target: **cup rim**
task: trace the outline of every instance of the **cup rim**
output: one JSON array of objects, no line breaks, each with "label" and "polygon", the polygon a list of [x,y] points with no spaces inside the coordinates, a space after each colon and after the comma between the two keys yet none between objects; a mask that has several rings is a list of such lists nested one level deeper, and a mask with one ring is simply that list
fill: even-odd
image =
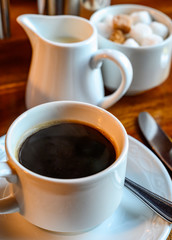
[{"label": "cup rim", "polygon": [[170,25],[171,22],[171,28],[170,30],[168,25],[169,33],[169,34],[166,39],[165,39],[160,43],[155,45],[147,46],[142,46],[138,47],[128,46],[121,44],[113,42],[110,40],[101,35],[97,30],[98,37],[99,37],[107,42],[109,42],[116,45],[116,46],[121,47],[125,49],[133,49],[137,51],[148,50],[149,50],[161,47],[167,43],[168,41],[172,41],[172,25],[170,17],[164,13],[159,10],[145,5],[137,4],[115,4],[117,5],[112,5],[99,10],[92,14],[91,18],[90,16],[90,20],[93,24],[94,25],[96,23],[95,20],[96,17],[103,14],[107,12],[111,9],[115,9],[120,8],[124,10],[125,9],[132,10],[148,10],[151,15],[154,14],[156,14],[162,17],[168,21]]},{"label": "cup rim", "polygon": [[[10,159],[13,163],[16,166],[27,174],[32,177],[40,180],[44,180],[50,182],[65,184],[77,184],[87,183],[93,181],[95,181],[103,177],[104,177],[121,163],[126,156],[128,151],[129,146],[129,142],[127,133],[124,127],[120,121],[112,114],[106,110],[94,105],[87,103],[78,102],[74,101],[54,101],[56,102],[51,102],[42,104],[32,108],[26,111],[16,118],[11,125],[8,130],[5,139],[5,148],[7,156],[7,159]],[[123,133],[124,143],[123,149],[118,157],[115,161],[115,162],[105,169],[95,174],[88,176],[80,178],[67,179],[55,178],[44,176],[36,173],[28,169],[18,162],[14,154],[10,148],[9,147],[9,143],[11,136],[10,136],[17,123],[26,116],[28,112],[34,111],[38,108],[43,108],[44,106],[60,104],[81,105],[84,107],[90,107],[96,109],[100,112],[106,113],[109,117],[114,119],[120,127]]]}]

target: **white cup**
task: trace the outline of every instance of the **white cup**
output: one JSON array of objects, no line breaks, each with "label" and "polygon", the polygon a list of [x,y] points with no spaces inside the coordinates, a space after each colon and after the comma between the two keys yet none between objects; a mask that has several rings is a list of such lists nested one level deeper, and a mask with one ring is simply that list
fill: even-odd
[{"label": "white cup", "polygon": [[[107,39],[99,33],[98,35],[99,45],[101,49],[108,48],[117,50],[122,52],[128,57],[131,62],[133,69],[133,80],[127,92],[128,95],[134,95],[153,88],[163,83],[167,78],[169,74],[171,64],[172,50],[172,22],[170,18],[166,15],[159,11],[149,7],[139,5],[129,4],[123,4],[119,5],[114,5],[100,10],[94,13],[90,20],[97,28],[99,23],[109,15],[128,14],[137,11],[148,11],[155,20],[164,24],[168,27],[169,33],[168,37],[164,41],[157,45],[152,46],[138,47],[131,47],[116,43],[111,41]],[[111,90],[117,89],[121,81],[121,75],[118,69],[108,61],[105,61],[102,69],[106,87]],[[115,76],[115,80],[114,82],[113,76]]]},{"label": "white cup", "polygon": [[[33,224],[42,228],[49,230],[61,232],[72,232],[85,231],[97,226],[101,223],[113,213],[120,203],[123,190],[127,159],[128,145],[128,136],[122,124],[110,113],[96,106],[85,103],[74,102],[70,101],[57,101],[43,104],[35,107],[25,112],[14,121],[8,130],[5,143],[7,156],[7,162],[0,162],[0,177],[6,177],[8,181],[12,183],[12,187],[11,194],[6,198],[0,200],[0,214],[6,214],[15,212],[19,212],[23,217]],[[72,179],[60,179],[43,176],[29,170],[19,163],[16,151],[21,140],[26,133],[30,133],[43,123],[56,120],[60,121],[69,120],[78,121],[95,126],[96,129],[102,129],[108,138],[110,138],[115,147],[117,158],[114,163],[104,170],[96,174],[82,178]]]},{"label": "white cup", "polygon": [[[61,100],[71,100],[85,102],[100,106],[104,108],[108,108],[119,100],[123,96],[130,86],[132,79],[132,67],[127,57],[123,54],[114,50],[97,50],[97,32],[95,27],[87,20],[80,17],[64,15],[60,16],[51,16],[26,14],[18,17],[17,20],[25,30],[29,37],[32,45],[32,60],[28,80],[26,92],[26,103],[27,109],[45,102]],[[114,93],[108,96],[104,96],[104,86],[100,68],[102,61],[106,58],[113,61],[113,66],[117,65],[121,72],[122,76],[122,80],[120,85]],[[67,37],[80,39],[80,41],[73,43],[69,42],[65,43],[58,39],[62,37],[63,38]]]}]

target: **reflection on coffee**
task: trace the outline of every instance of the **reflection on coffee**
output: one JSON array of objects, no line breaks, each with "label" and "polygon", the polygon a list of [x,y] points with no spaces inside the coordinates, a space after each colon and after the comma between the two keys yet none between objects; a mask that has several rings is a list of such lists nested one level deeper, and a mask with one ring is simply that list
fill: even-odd
[{"label": "reflection on coffee", "polygon": [[75,43],[83,41],[82,40],[78,38],[72,37],[59,37],[55,39],[52,41],[63,43]]},{"label": "reflection on coffee", "polygon": [[113,164],[116,158],[116,153],[113,145],[108,138],[103,135],[100,131],[92,127],[79,122],[62,122],[51,125],[37,131],[27,138],[22,144],[19,150],[19,162],[24,166],[30,170],[41,175],[50,177],[54,178],[69,179],[84,177],[92,175],[97,173],[105,169],[112,164]]}]

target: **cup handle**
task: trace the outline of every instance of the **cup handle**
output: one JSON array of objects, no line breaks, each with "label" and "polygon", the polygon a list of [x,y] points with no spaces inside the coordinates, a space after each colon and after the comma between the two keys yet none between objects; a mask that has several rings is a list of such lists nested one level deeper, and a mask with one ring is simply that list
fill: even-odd
[{"label": "cup handle", "polygon": [[[19,206],[16,200],[13,195],[10,195],[2,199],[0,199],[0,214],[7,214],[17,212],[19,212]],[[17,181],[17,175],[13,173],[13,171],[9,165],[5,162],[0,162],[0,178],[2,177],[7,178],[8,181],[14,183],[18,182]]]},{"label": "cup handle", "polygon": [[100,49],[102,50],[97,50],[93,56],[92,56],[90,64],[92,69],[96,68],[101,67],[103,58],[104,59],[108,59],[112,61],[119,67],[122,77],[122,79],[120,85],[116,91],[111,94],[103,98],[98,105],[103,108],[108,108],[118,101],[126,92],[128,89],[132,81],[133,75],[133,71],[132,66],[128,58],[122,53],[116,50],[108,49]]}]

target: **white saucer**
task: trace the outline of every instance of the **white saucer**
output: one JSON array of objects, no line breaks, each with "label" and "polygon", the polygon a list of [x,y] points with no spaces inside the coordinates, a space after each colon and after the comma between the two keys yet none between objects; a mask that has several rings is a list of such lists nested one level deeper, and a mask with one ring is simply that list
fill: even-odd
[{"label": "white saucer", "polygon": [[[22,240],[89,240],[131,240],[135,239],[144,240],[163,240],[168,237],[170,230],[170,225],[156,215],[125,188],[122,201],[118,209],[113,215],[97,228],[85,233],[76,235],[65,235],[43,230],[29,223],[21,216],[17,213],[6,215],[0,215],[0,240],[15,240],[13,239]],[[129,136],[129,144],[130,144],[127,169],[127,176],[153,191],[171,200],[172,200],[172,189],[171,180],[166,170],[158,158],[148,149],[144,145],[133,138]],[[8,185],[5,179],[0,179],[0,199],[8,193]],[[3,162],[5,157],[4,141],[5,137],[4,136],[0,138],[0,158]]]}]

